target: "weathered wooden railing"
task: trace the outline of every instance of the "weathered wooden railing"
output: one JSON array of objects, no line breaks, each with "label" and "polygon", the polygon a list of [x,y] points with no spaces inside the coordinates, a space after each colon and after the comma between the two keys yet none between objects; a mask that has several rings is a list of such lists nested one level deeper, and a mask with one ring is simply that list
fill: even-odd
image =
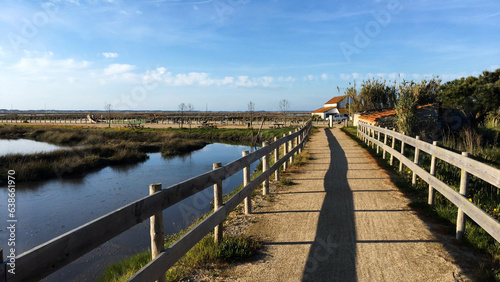
[{"label": "weathered wooden railing", "polygon": [[[454,152],[438,147],[436,141],[432,144],[419,140],[419,138],[413,138],[386,128],[382,128],[365,123],[359,123],[357,131],[359,137],[368,144],[372,146],[377,146],[377,152],[382,148],[384,159],[387,151],[391,156],[390,161],[391,165],[395,156],[400,162],[399,170],[401,171],[403,164],[409,168],[413,173],[412,181],[415,185],[417,176],[429,184],[429,204],[433,205],[434,199],[434,190],[438,191],[458,208],[456,235],[458,239],[462,238],[465,230],[465,218],[464,213],[500,243],[500,223],[472,202],[468,200],[467,195],[469,174],[473,175],[499,188],[500,186],[500,170],[475,160],[469,158],[467,153],[458,154]],[[436,167],[436,158],[444,161],[456,167],[461,169],[460,193],[435,177]],[[427,152],[431,157],[431,162],[430,171],[428,172],[419,166],[419,151]],[[414,161],[404,157],[404,152],[405,144],[415,147]],[[394,146],[397,139],[401,144],[401,152],[395,151]],[[391,146],[387,146],[387,137],[392,138]],[[379,141],[382,133],[384,136],[384,141]]]},{"label": "weathered wooden railing", "polygon": [[[216,184],[242,170],[248,171],[250,165],[262,158],[267,162],[270,153],[275,152],[283,145],[285,154],[270,167],[252,181],[248,180],[248,173],[243,173],[247,185],[184,236],[166,250],[160,252],[156,258],[132,277],[130,281],[154,281],[160,277],[190,249],[218,225],[246,198],[250,196],[252,191],[261,184],[266,182],[273,173],[278,171],[282,164],[285,168],[287,163],[296,153],[300,152],[307,141],[311,126],[311,120],[294,133],[288,135],[268,145],[233,162],[167,188],[136,201],[63,234],[20,255],[15,260],[16,274],[7,273],[8,261],[2,263],[0,269],[0,281],[32,281],[42,279],[90,251],[139,223],[161,212],[165,209],[211,186]],[[265,184],[263,193],[267,193]],[[244,208],[249,211],[249,205]]]}]

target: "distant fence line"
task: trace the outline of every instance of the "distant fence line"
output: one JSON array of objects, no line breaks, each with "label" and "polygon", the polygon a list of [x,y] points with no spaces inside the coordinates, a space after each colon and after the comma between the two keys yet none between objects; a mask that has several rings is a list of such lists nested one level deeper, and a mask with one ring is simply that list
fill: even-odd
[{"label": "distant fence line", "polygon": [[[470,158],[466,152],[460,154],[438,147],[436,141],[432,144],[419,140],[419,137],[413,138],[386,128],[382,128],[361,122],[358,125],[357,131],[358,135],[363,141],[369,145],[377,147],[377,152],[383,149],[383,158],[386,159],[386,153],[390,154],[390,163],[392,166],[394,157],[400,161],[399,170],[402,171],[404,163],[413,173],[411,182],[415,185],[417,176],[429,184],[428,204],[433,205],[434,201],[434,190],[438,191],[458,208],[456,232],[457,239],[461,239],[465,231],[465,214],[480,226],[498,242],[500,242],[500,223],[480,208],[467,199],[469,180],[469,176],[473,175],[499,188],[500,186],[500,170]],[[455,191],[454,189],[435,177],[436,171],[436,160],[439,159],[461,169],[460,192]],[[431,156],[431,164],[429,172],[423,169],[419,164],[419,155],[421,150],[427,153]],[[404,156],[405,144],[415,148],[414,159],[410,160]],[[396,142],[400,143],[401,153],[394,149]],[[387,146],[388,138],[392,138],[391,146]]]},{"label": "distant fence line", "polygon": [[[284,170],[293,162],[294,155],[302,151],[308,139],[312,124],[309,120],[305,125],[286,136],[269,144],[265,142],[262,148],[250,154],[244,150],[242,158],[223,166],[215,165],[213,170],[161,190],[161,184],[150,184],[150,195],[120,208],[40,245],[16,257],[16,274],[7,273],[7,261],[3,261],[0,268],[0,282],[7,281],[30,281],[42,279],[104,243],[145,220],[151,217],[152,252],[157,254],[152,261],[132,277],[129,281],[154,281],[163,276],[168,269],[172,266],[190,249],[217,226],[221,224],[229,214],[243,201],[245,202],[245,213],[251,213],[251,192],[263,184],[263,194],[269,193],[269,179],[272,174],[278,179],[280,167]],[[221,195],[215,198],[215,211],[197,225],[189,232],[167,249],[163,250],[164,239],[161,226],[162,222],[159,218],[163,210],[213,185],[217,196],[221,194],[221,184],[223,180],[242,170],[244,171],[244,187],[226,202],[222,203]],[[263,172],[250,182],[248,171],[251,164],[261,159],[263,163]],[[275,163],[269,168],[269,158],[274,153]],[[221,238],[221,228],[215,230],[215,238]],[[279,158],[280,147],[282,147],[283,157]]]},{"label": "distant fence line", "polygon": [[[106,124],[110,123],[114,125],[143,124],[165,124],[180,125],[181,121],[185,125],[189,125],[189,123],[196,125],[200,125],[207,121],[215,124],[226,125],[246,125],[251,121],[243,119],[234,119],[230,118],[226,119],[219,119],[193,118],[182,117],[159,118],[154,122],[150,119],[112,119],[109,121],[105,119],[100,120],[99,124]],[[22,124],[24,123],[35,124],[96,124],[85,118],[59,118],[55,117],[49,118],[41,118],[24,118],[10,119],[0,118],[0,123],[9,124]],[[295,120],[287,120],[287,124],[296,125],[305,124],[305,121]],[[272,119],[266,119],[263,124],[272,125],[283,121]],[[262,120],[253,120],[253,126],[259,126],[262,124]],[[321,121],[314,123],[318,124],[327,124],[327,122]]]}]

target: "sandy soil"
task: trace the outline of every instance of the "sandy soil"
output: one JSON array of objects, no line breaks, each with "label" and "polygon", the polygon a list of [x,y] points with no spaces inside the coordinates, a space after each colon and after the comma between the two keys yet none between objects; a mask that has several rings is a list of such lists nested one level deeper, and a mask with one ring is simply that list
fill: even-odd
[{"label": "sandy soil", "polygon": [[403,196],[391,182],[386,172],[378,167],[374,159],[363,149],[338,129],[322,129],[312,137],[307,149],[313,158],[310,162],[291,175],[294,184],[276,192],[275,201],[268,203],[248,218],[252,223],[247,229],[248,234],[259,238],[264,242],[263,254],[253,261],[228,268],[217,280],[235,281],[469,281],[467,274],[472,271],[459,268],[457,258],[465,256],[454,245],[451,238],[431,232],[432,224],[423,222],[408,205],[409,200]]}]

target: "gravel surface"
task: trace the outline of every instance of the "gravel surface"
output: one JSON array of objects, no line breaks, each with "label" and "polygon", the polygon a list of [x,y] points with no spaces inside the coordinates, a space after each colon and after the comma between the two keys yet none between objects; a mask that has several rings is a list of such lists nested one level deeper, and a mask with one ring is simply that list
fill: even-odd
[{"label": "gravel surface", "polygon": [[457,266],[456,258],[464,254],[455,253],[450,239],[431,232],[432,224],[423,222],[408,205],[409,200],[403,196],[391,182],[389,176],[366,151],[337,128],[323,129],[312,137],[307,149],[312,158],[305,166],[299,168],[290,176],[294,184],[276,191],[273,202],[267,202],[247,219],[252,222],[246,230],[248,235],[258,237],[263,243],[263,251],[255,260],[227,268],[216,280],[237,281],[469,281],[466,271]]}]

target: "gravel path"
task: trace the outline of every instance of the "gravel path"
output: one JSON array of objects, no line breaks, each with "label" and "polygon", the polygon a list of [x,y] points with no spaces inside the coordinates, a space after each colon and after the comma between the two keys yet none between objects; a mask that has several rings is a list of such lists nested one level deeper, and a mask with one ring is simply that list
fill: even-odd
[{"label": "gravel path", "polygon": [[225,273],[227,281],[250,281],[470,281],[461,269],[454,263],[455,259],[429,229],[427,225],[408,206],[409,202],[390,181],[386,172],[378,167],[374,159],[364,150],[337,128],[323,129],[312,137],[307,149],[313,159],[292,175],[293,185],[277,192],[274,202],[268,204],[250,217],[253,222],[247,229],[249,235],[259,237],[264,243],[263,255],[255,261],[231,267]]}]

